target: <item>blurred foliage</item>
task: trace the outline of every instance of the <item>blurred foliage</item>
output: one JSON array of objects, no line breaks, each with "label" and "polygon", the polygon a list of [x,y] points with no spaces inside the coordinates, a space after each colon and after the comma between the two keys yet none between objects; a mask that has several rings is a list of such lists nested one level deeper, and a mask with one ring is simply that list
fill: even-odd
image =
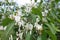
[{"label": "blurred foliage", "polygon": [[[55,3],[58,4],[58,2],[60,2],[59,0],[57,0],[53,1],[51,0],[52,2],[51,3],[50,5],[48,2],[46,7],[42,2],[44,1],[40,0],[42,1],[38,4],[40,5],[36,7],[38,8],[32,7],[31,11],[32,10],[30,14],[27,16],[23,16],[28,18],[26,19],[29,21],[26,21],[32,23],[34,26],[34,24],[36,20],[36,15],[39,15],[40,19],[39,18],[40,22],[39,25],[40,23],[43,24],[43,30],[40,32],[42,32],[41,36],[40,33],[39,35],[40,31],[36,31],[36,29],[34,27],[32,30],[31,35],[29,31],[27,33],[23,30],[21,31],[24,31],[23,36],[23,40],[47,40],[48,38],[52,40],[57,40],[57,36],[56,33],[59,32],[60,32],[60,28],[59,30],[60,26],[60,11],[59,13],[60,9],[54,7],[56,6]],[[9,14],[13,14],[12,13],[14,14],[16,10],[18,10],[19,9],[15,4],[14,2],[10,3],[7,1],[5,2],[7,3],[4,3],[0,2],[0,6],[2,6],[2,4],[10,5],[14,5],[14,7],[12,10],[14,11],[10,12],[9,10],[7,11],[5,10],[6,12],[4,14],[4,10],[4,9],[0,8],[1,11],[0,14],[1,12],[0,17],[0,22],[1,20],[2,18],[2,23],[1,25],[5,26],[3,27],[7,26],[7,29],[3,31],[4,30],[0,31],[0,36],[1,40],[9,40],[10,35],[12,34],[14,39],[12,40],[16,40],[17,36],[16,37],[16,32],[17,32],[19,27],[17,26],[19,25],[15,25],[15,21],[10,19],[9,17],[8,19]],[[45,16],[47,21],[45,22],[41,20],[43,20],[42,11],[44,11],[44,9],[49,9],[50,7],[51,11],[48,11],[47,16]],[[5,15],[5,18],[3,20],[2,17],[2,15]],[[22,7],[21,9],[23,10],[25,8]],[[15,7],[16,9],[15,11],[14,9]],[[37,2],[37,0],[34,1]],[[25,13],[24,11],[23,13]],[[49,4],[49,5],[48,6],[48,4]],[[44,8],[45,7],[47,8]]]}]

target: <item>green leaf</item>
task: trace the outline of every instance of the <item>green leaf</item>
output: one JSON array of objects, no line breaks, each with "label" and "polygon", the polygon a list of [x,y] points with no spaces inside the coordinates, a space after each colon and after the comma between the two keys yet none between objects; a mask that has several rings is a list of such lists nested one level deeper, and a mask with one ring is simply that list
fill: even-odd
[{"label": "green leaf", "polygon": [[2,16],[0,13],[0,18],[1,20]]},{"label": "green leaf", "polygon": [[15,24],[15,22],[13,22],[8,25],[7,26],[6,32],[6,36],[10,33],[13,28]]},{"label": "green leaf", "polygon": [[51,13],[52,17],[57,21],[60,22],[60,19],[57,17],[58,16],[53,13]]},{"label": "green leaf", "polygon": [[11,20],[11,19],[7,17],[8,18],[6,18],[2,20],[2,25],[5,26],[12,22],[14,20]]},{"label": "green leaf", "polygon": [[31,36],[31,40],[37,40],[38,35],[38,31],[37,33],[35,27],[33,27]]},{"label": "green leaf", "polygon": [[53,18],[51,17],[46,17],[48,22],[48,23],[53,22],[54,23],[55,22]]},{"label": "green leaf", "polygon": [[60,0],[55,0],[55,1],[57,4]]},{"label": "green leaf", "polygon": [[29,31],[26,35],[26,36],[25,40],[30,40],[31,34],[30,36],[30,32]]},{"label": "green leaf", "polygon": [[56,35],[51,32],[52,31],[46,30],[45,30],[47,34],[51,37],[51,40],[57,40],[57,39]]},{"label": "green leaf", "polygon": [[0,30],[0,38],[3,39],[5,34],[4,35],[5,31]]},{"label": "green leaf", "polygon": [[29,22],[33,24],[36,22],[36,15],[32,14],[28,14],[30,15],[27,17],[28,22]]},{"label": "green leaf", "polygon": [[37,0],[34,1],[37,2]]},{"label": "green leaf", "polygon": [[38,40],[47,40],[47,34],[44,30],[42,33],[42,35],[39,35],[37,39]]},{"label": "green leaf", "polygon": [[38,36],[37,40],[42,40],[41,37],[42,36]]},{"label": "green leaf", "polygon": [[34,8],[33,6],[32,11],[32,13],[36,15],[39,15],[40,16],[40,20],[42,20],[42,15],[41,10],[43,9],[39,8]]},{"label": "green leaf", "polygon": [[41,40],[47,40],[47,33],[43,30],[41,37]]},{"label": "green leaf", "polygon": [[54,34],[56,33],[56,31],[52,25],[51,27],[51,24],[46,23],[46,25],[47,25],[49,30]]},{"label": "green leaf", "polygon": [[58,32],[60,32],[60,30],[52,23],[51,22],[52,27]]},{"label": "green leaf", "polygon": [[1,37],[2,40],[8,40],[10,35],[13,33],[13,30],[12,30],[14,26],[14,22],[11,23],[7,25],[7,29],[5,31],[0,31],[1,32],[2,32]]}]

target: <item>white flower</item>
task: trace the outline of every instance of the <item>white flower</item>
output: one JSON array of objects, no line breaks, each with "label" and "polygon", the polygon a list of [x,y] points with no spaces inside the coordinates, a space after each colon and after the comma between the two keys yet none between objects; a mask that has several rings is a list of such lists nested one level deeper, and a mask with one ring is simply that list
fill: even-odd
[{"label": "white flower", "polygon": [[10,40],[10,36],[9,39]]},{"label": "white flower", "polygon": [[46,17],[43,17],[42,20],[43,22],[47,22]]},{"label": "white flower", "polygon": [[45,16],[45,12],[42,12],[42,16]]},{"label": "white flower", "polygon": [[51,9],[48,10],[51,11]]},{"label": "white flower", "polygon": [[21,11],[22,10],[18,11],[17,15],[20,16],[24,16]]},{"label": "white flower", "polygon": [[19,38],[16,38],[16,40],[19,40]]},{"label": "white flower", "polygon": [[29,27],[29,29],[32,30],[33,28],[33,26],[30,22]]},{"label": "white flower", "polygon": [[19,33],[19,36],[21,40],[22,40],[23,32]]},{"label": "white flower", "polygon": [[26,12],[30,12],[31,10],[30,4],[29,6],[27,6],[25,10]]},{"label": "white flower", "polygon": [[36,30],[43,30],[42,25],[43,24],[39,25],[38,23],[35,23]]},{"label": "white flower", "polygon": [[13,15],[12,14],[8,16],[10,17],[8,18],[13,19]]},{"label": "white flower", "polygon": [[43,12],[42,11],[42,16],[47,16],[48,11],[47,13],[47,11]]},{"label": "white flower", "polygon": [[4,30],[3,26],[0,26],[0,30]]},{"label": "white flower", "polygon": [[24,26],[25,22],[22,20],[21,19],[18,23],[19,27]]},{"label": "white flower", "polygon": [[16,32],[16,36],[19,36],[18,32]]},{"label": "white flower", "polygon": [[14,6],[10,6],[11,8],[12,10]]},{"label": "white flower", "polygon": [[10,34],[9,40],[13,40],[13,36],[11,35]]},{"label": "white flower", "polygon": [[10,34],[11,40],[13,40],[13,36],[11,35]]},{"label": "white flower", "polygon": [[34,3],[33,7],[37,8],[38,4],[39,3]]},{"label": "white flower", "polygon": [[48,13],[48,10],[45,10],[45,13]]},{"label": "white flower", "polygon": [[0,30],[6,30],[7,26],[3,27],[4,26],[0,26]]},{"label": "white flower", "polygon": [[19,21],[18,24],[20,28],[22,24],[22,23]]},{"label": "white flower", "polygon": [[2,6],[3,10],[5,7],[4,3]]},{"label": "white flower", "polygon": [[3,15],[2,18],[3,19],[6,17]]},{"label": "white flower", "polygon": [[36,22],[38,23],[40,21],[39,18],[36,18]]},{"label": "white flower", "polygon": [[32,30],[33,29],[33,25],[31,23],[27,23],[25,26],[26,30]]},{"label": "white flower", "polygon": [[24,17],[24,20],[27,21],[27,19],[28,18]]},{"label": "white flower", "polygon": [[6,27],[5,25],[4,30],[6,30],[7,26]]},{"label": "white flower", "polygon": [[16,22],[19,22],[21,18],[19,17],[21,16],[16,16],[14,17]]},{"label": "white flower", "polygon": [[32,34],[32,31],[30,31],[30,34]]},{"label": "white flower", "polygon": [[35,2],[35,0],[31,0],[31,3],[34,4]]},{"label": "white flower", "polygon": [[41,0],[37,0],[37,2],[41,2]]}]

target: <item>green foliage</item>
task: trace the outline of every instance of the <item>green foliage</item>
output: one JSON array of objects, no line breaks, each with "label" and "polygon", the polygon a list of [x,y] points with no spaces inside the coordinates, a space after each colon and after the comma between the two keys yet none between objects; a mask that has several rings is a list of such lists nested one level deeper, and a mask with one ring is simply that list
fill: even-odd
[{"label": "green foliage", "polygon": [[34,1],[37,2],[37,0]]},{"label": "green foliage", "polygon": [[10,35],[14,33],[13,26],[14,28],[14,23],[14,22],[7,25],[7,29],[4,31],[0,31],[1,35],[0,33],[1,36],[1,39],[4,40],[8,40]]},{"label": "green foliage", "polygon": [[37,16],[31,13],[30,15],[29,13],[29,16],[27,16],[28,23],[29,22],[33,24],[36,22],[36,18]]},{"label": "green foliage", "polygon": [[[56,6],[55,3],[57,4],[59,1],[60,0],[54,0],[56,1],[52,1],[51,4],[47,3],[48,4],[44,4],[42,0],[40,4],[39,2],[39,6],[36,7],[38,8],[32,7],[31,11],[28,16],[24,15],[26,16],[22,16],[27,18],[27,24],[28,22],[34,25],[35,24],[37,15],[41,18],[38,20],[40,20],[38,24],[43,24],[43,30],[42,31],[38,30],[40,31],[36,30],[33,26],[33,29],[32,30],[28,30],[27,29],[27,33],[26,34],[26,29],[22,28],[25,30],[19,30],[24,33],[23,38],[24,36],[24,40],[47,40],[49,38],[52,40],[57,40],[57,38],[56,33],[59,32],[60,32],[60,29],[57,28],[60,28],[60,11],[59,13],[60,9],[54,7]],[[5,30],[1,30],[0,33],[0,38],[3,40],[9,40],[10,35],[12,34],[14,39],[12,40],[16,40],[17,36],[16,37],[16,32],[18,32],[19,26],[17,24],[19,23],[14,22],[16,21],[12,20],[9,18],[7,17],[11,14],[10,13],[14,14],[12,13],[16,13],[14,11],[10,12],[11,11],[6,11],[6,13],[3,12],[5,10],[3,9],[2,9],[2,13],[0,15],[0,19],[2,19],[1,23],[2,21],[2,24],[4,27],[7,26],[7,29]],[[44,10],[47,9],[48,11],[47,16],[43,16],[42,17],[42,12],[46,11]],[[14,2],[10,3],[9,4],[8,0],[6,0],[6,3],[4,4],[9,5],[7,4],[12,5],[14,5],[15,8],[15,3]],[[24,9],[25,9],[25,7],[21,7],[21,8],[23,11],[21,12],[25,14],[26,13]],[[47,21],[45,22],[44,23],[43,18],[45,17]],[[6,17],[3,19],[2,18],[2,14],[3,15]],[[20,8],[16,7],[16,11]],[[0,7],[2,3],[0,1]],[[34,1],[37,2],[37,0]],[[31,35],[30,32],[30,31],[31,31]],[[16,23],[16,25],[14,24]],[[52,4],[52,2],[53,2],[53,3]],[[12,8],[12,10],[13,10],[13,9]],[[52,10],[49,10],[50,9]],[[58,13],[58,14],[57,15],[57,13]],[[23,19],[23,18],[22,17],[22,19]],[[21,25],[21,27],[22,27],[22,26]],[[40,33],[42,34],[39,34]]]},{"label": "green foliage", "polygon": [[51,40],[57,40],[57,39],[56,35],[51,32],[52,31],[47,30],[46,31],[51,38]]},{"label": "green foliage", "polygon": [[[34,8],[33,6],[32,11],[32,13],[36,15],[39,15],[40,16],[40,20],[42,20],[42,15],[41,11],[42,9],[40,8]],[[40,10],[40,9],[41,9],[41,10]]]},{"label": "green foliage", "polygon": [[26,34],[26,36],[25,40],[30,40],[30,38],[31,36],[29,32]]},{"label": "green foliage", "polygon": [[8,18],[6,18],[2,20],[2,25],[5,26],[14,21],[12,20],[11,19],[7,17]]}]

